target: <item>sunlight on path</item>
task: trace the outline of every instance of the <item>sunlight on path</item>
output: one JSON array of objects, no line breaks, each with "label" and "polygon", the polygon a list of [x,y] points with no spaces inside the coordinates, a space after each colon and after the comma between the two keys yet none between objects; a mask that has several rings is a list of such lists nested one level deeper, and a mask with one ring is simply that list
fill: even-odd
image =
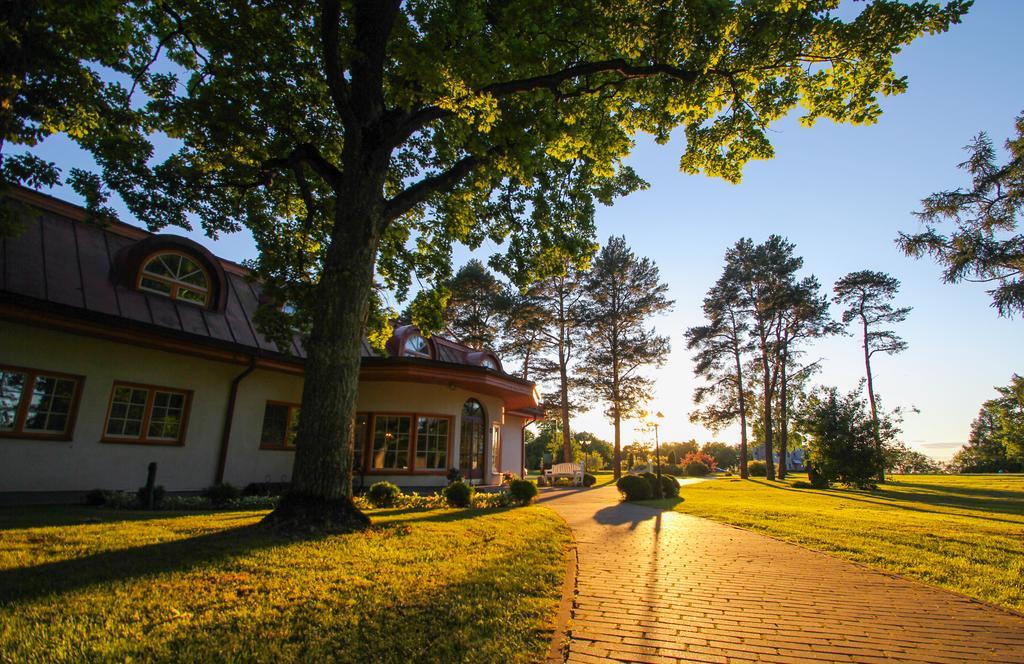
[{"label": "sunlight on path", "polygon": [[567,658],[569,662],[630,661],[659,662],[683,661],[856,662],[909,661],[954,662],[973,661],[1024,662],[1024,617],[932,587],[873,571],[848,562],[754,533],[689,515],[620,502],[615,487],[607,486],[589,490],[545,490],[539,499],[560,514],[572,528],[578,547],[578,581]]}]

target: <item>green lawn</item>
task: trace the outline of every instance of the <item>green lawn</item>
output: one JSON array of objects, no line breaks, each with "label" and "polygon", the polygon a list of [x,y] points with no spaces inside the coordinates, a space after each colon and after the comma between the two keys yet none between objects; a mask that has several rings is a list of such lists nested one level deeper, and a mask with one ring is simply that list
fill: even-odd
[{"label": "green lawn", "polygon": [[905,575],[995,604],[1024,612],[1024,475],[937,476],[898,476],[875,491],[794,489],[788,483],[806,476],[792,477],[785,483],[724,477],[683,487],[675,510],[751,529],[814,549],[826,551],[872,567]]},{"label": "green lawn", "polygon": [[535,661],[544,657],[561,590],[568,533],[562,521],[546,508],[537,506],[503,510],[382,510],[370,512],[375,526],[368,532],[299,540],[281,539],[256,526],[265,511],[205,513],[201,514],[118,512],[96,508],[25,508],[0,510],[0,662],[141,661],[203,662],[208,661],[467,661],[478,662]]}]

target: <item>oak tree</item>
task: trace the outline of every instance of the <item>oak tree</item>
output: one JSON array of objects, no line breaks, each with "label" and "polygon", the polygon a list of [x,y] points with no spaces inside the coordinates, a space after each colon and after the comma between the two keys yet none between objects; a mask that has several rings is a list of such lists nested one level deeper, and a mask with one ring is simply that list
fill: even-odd
[{"label": "oak tree", "polygon": [[[108,67],[132,77],[115,114],[91,116],[110,130],[87,132],[79,141],[94,154],[104,182],[150,228],[199,224],[211,234],[250,228],[260,254],[251,267],[275,298],[296,303],[308,321],[307,361],[291,488],[270,520],[319,528],[362,521],[351,503],[350,461],[362,338],[386,323],[373,296],[375,280],[402,299],[415,278],[432,284],[449,277],[453,242],[476,248],[486,240],[505,243],[508,270],[518,287],[543,274],[551,251],[582,255],[593,242],[592,215],[579,214],[596,200],[607,203],[641,184],[623,163],[641,130],[664,142],[681,126],[687,141],[680,168],[738,181],[745,162],[772,157],[768,127],[800,105],[807,126],[822,118],[851,123],[874,123],[881,113],[878,96],[905,92],[908,82],[894,71],[893,55],[922,34],[945,31],[964,14],[970,2],[931,3],[879,0],[861,5],[850,19],[836,15],[840,0],[674,2],[660,3],[584,0],[575,2],[370,0],[301,2],[138,0],[117,5],[130,9],[128,50]],[[416,322],[435,322],[443,300],[427,288],[417,297]],[[45,3],[42,20],[57,23],[61,6],[74,13],[81,3]],[[82,49],[67,52],[102,81],[105,74]],[[61,107],[50,98],[37,98],[20,116]],[[172,139],[158,155],[150,139],[161,134]],[[87,42],[109,38],[99,30],[76,35]],[[59,72],[46,70],[38,79],[45,88]],[[41,123],[51,134],[65,127]],[[15,71],[23,82],[37,74]]]}]

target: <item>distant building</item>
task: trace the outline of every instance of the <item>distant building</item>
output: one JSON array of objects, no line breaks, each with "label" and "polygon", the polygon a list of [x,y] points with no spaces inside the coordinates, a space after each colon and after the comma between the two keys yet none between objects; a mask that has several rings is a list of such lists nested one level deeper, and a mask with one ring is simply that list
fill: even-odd
[{"label": "distant building", "polygon": [[[802,447],[794,450],[787,450],[787,470],[801,472],[805,470],[805,451]],[[753,459],[763,461],[766,459],[764,445],[759,445],[754,447],[752,453]],[[776,450],[773,454],[773,462],[777,467],[779,463],[779,455]]]},{"label": "distant building", "polygon": [[[87,223],[84,209],[25,188],[7,194],[31,208],[20,233],[0,242],[0,495],[136,488],[144,483],[148,462],[158,462],[157,482],[170,491],[195,491],[221,481],[236,484],[289,481],[294,457],[293,438],[301,400],[305,353],[298,334],[286,354],[259,332],[253,318],[262,301],[262,287],[243,267],[217,257],[192,240],[115,222],[105,226]],[[396,327],[383,355],[364,342],[355,437],[355,484],[385,479],[405,487],[444,486],[447,469],[457,467],[474,483],[493,483],[501,472],[523,472],[523,426],[540,414],[535,384],[504,373],[499,356],[435,336],[427,339],[411,326]]]}]

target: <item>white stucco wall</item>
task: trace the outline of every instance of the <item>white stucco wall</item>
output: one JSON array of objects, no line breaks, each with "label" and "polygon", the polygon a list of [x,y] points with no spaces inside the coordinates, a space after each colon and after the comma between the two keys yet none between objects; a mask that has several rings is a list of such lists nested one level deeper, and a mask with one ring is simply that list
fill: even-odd
[{"label": "white stucco wall", "polygon": [[[94,488],[133,490],[144,483],[148,462],[158,462],[157,482],[171,491],[198,491],[213,483],[231,380],[245,369],[243,365],[230,364],[23,325],[0,321],[0,363],[85,376],[72,441],[47,441],[0,438],[0,492],[82,491]],[[498,424],[502,438],[499,470],[520,473],[521,418],[504,417],[501,399],[441,385],[370,381],[361,383],[358,411],[378,413],[415,413],[449,415],[453,418],[452,452],[448,467],[458,466],[462,406],[472,397],[483,404],[487,418],[487,467],[491,464],[491,429]],[[240,486],[253,482],[290,480],[294,451],[260,449],[259,442],[266,401],[301,402],[302,379],[298,376],[258,369],[242,380],[239,387],[225,471],[225,481]],[[193,391],[184,446],[101,443],[112,386],[115,381],[137,382]],[[365,475],[365,486],[383,478],[405,487],[442,486],[445,482],[444,475]]]},{"label": "white stucco wall", "polygon": [[[242,369],[238,366],[0,321],[0,363],[85,376],[72,441],[0,439],[0,492],[43,491],[78,491],[96,488],[134,490],[145,483],[148,462],[158,462],[157,482],[172,490],[197,490],[212,484],[230,381]],[[100,443],[114,381],[138,382],[193,391],[184,446]]]}]

